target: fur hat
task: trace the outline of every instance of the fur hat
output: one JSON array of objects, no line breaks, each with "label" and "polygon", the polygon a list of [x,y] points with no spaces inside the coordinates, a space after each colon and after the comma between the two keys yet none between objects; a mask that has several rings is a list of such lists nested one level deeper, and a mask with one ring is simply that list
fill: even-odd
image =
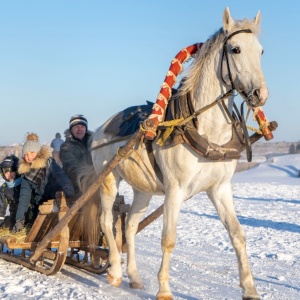
[{"label": "fur hat", "polygon": [[87,130],[88,126],[88,122],[85,116],[81,114],[76,114],[78,115],[75,115],[70,118],[69,125],[69,130],[71,130],[73,126],[78,125],[82,125],[86,127]]},{"label": "fur hat", "polygon": [[23,150],[22,152],[23,158],[25,154],[29,152],[34,152],[38,153],[40,151],[41,147],[40,143],[39,142],[38,136],[34,133],[29,133],[26,139],[26,141],[23,146]]}]

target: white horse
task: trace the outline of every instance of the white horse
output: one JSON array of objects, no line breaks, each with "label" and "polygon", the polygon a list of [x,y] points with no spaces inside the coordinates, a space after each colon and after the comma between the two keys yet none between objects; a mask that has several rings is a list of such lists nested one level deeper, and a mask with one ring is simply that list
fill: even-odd
[{"label": "white horse", "polygon": [[[121,284],[122,274],[120,254],[115,244],[112,228],[112,209],[119,185],[122,179],[132,186],[134,193],[133,203],[126,222],[126,234],[128,254],[127,259],[127,271],[132,288],[143,288],[143,284],[136,265],[135,256],[135,236],[139,221],[146,211],[152,195],[165,195],[163,214],[163,227],[161,243],[162,251],[162,257],[161,266],[158,274],[159,288],[156,299],[173,299],[169,284],[169,271],[171,254],[175,246],[176,240],[176,226],[181,207],[184,201],[201,192],[205,191],[215,207],[222,222],[228,233],[237,256],[240,279],[240,283],[243,290],[243,299],[259,299],[249,265],[246,250],[245,234],[236,216],[234,208],[231,181],[237,164],[237,159],[210,160],[199,155],[185,143],[172,146],[159,147],[154,141],[152,145],[155,159],[161,171],[163,178],[163,183],[159,178],[151,164],[144,144],[139,142],[129,157],[121,161],[118,165],[106,178],[100,188],[102,212],[100,219],[101,226],[106,236],[110,251],[109,256],[110,266],[107,277],[111,284],[117,286]],[[233,88],[243,97],[249,108],[264,105],[268,96],[268,92],[260,63],[263,50],[258,38],[260,19],[260,11],[253,21],[247,19],[239,21],[233,20],[227,7],[223,15],[223,27],[205,42],[197,54],[186,75],[186,79],[181,89],[180,94],[190,93],[195,110],[205,107]],[[218,104],[198,116],[198,134],[206,136],[209,142],[221,145],[225,144],[232,138],[232,122],[222,105]],[[126,141],[111,142],[117,137],[104,132],[111,119],[95,131],[92,155],[96,173],[99,174],[106,164]],[[225,101],[226,106],[231,113],[234,98],[231,94]],[[97,150],[99,144],[107,145]]]}]

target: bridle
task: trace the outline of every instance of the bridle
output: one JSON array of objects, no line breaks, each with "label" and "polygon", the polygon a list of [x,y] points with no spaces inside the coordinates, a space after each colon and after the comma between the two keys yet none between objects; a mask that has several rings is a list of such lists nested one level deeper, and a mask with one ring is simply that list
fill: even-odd
[{"label": "bridle", "polygon": [[232,38],[234,36],[240,33],[251,33],[253,32],[249,29],[242,29],[244,30],[240,30],[236,31],[225,37],[223,44],[223,49],[221,63],[221,78],[224,83],[227,84],[223,76],[223,61],[225,56],[228,73],[228,74],[232,88],[232,90],[234,90],[236,89],[232,78],[232,73],[230,67],[228,56],[227,45],[228,40]]},{"label": "bridle", "polygon": [[[221,70],[220,68],[221,77],[222,81],[227,85],[223,75],[223,63],[224,57],[225,57],[229,80],[230,80],[231,88],[232,89],[228,92],[234,93],[232,92],[237,89],[236,88],[233,81],[232,74],[230,67],[228,55],[227,44],[228,40],[232,38],[234,36],[240,33],[251,33],[253,32],[249,29],[241,29],[243,30],[238,30],[225,37],[223,44],[223,49],[221,63]],[[233,105],[242,129],[244,134],[245,142],[246,146],[247,160],[250,161],[252,160],[252,151],[251,144],[246,125],[246,122],[244,116],[244,106],[245,100],[244,100],[241,105],[240,114],[237,108],[235,102]]]}]

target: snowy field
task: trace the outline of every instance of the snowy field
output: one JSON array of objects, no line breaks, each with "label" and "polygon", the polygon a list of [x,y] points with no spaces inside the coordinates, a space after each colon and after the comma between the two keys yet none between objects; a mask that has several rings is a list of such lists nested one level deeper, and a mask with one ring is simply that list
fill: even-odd
[{"label": "snowy field", "polygon": [[[270,158],[254,168],[244,172],[235,174],[233,181],[234,201],[238,217],[246,233],[248,254],[257,287],[262,299],[285,300],[300,299],[300,180],[297,176],[300,166],[300,154],[295,155],[287,155]],[[182,208],[178,228],[177,244],[173,253],[170,272],[170,283],[175,299],[202,300],[234,300],[242,298],[235,255],[226,232],[219,221],[215,209],[203,192],[186,202]],[[137,245],[138,263],[145,286],[145,291],[130,290],[124,264],[123,269],[123,283],[118,289],[107,284],[106,275],[95,275],[66,266],[56,276],[48,277],[15,264],[0,260],[0,299],[110,299],[117,300],[154,299],[158,289],[157,276],[161,258],[160,237],[162,224],[160,218],[145,229],[137,236]],[[123,182],[121,192],[129,203],[132,196],[130,188]],[[162,197],[154,197],[149,209],[150,213],[162,203]],[[122,256],[126,262],[126,255]]]}]

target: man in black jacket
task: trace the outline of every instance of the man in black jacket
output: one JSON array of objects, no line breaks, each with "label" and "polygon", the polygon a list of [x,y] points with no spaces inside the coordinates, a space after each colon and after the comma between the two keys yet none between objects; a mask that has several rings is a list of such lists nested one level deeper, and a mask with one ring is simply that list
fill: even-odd
[{"label": "man in black jacket", "polygon": [[72,116],[69,122],[69,128],[65,132],[66,141],[61,145],[60,152],[60,159],[62,163],[62,167],[65,172],[69,177],[75,189],[75,194],[78,198],[81,194],[77,182],[77,180],[81,166],[86,165],[92,165],[91,148],[90,150],[93,136],[92,132],[88,130],[88,122],[86,118],[80,114]]}]

